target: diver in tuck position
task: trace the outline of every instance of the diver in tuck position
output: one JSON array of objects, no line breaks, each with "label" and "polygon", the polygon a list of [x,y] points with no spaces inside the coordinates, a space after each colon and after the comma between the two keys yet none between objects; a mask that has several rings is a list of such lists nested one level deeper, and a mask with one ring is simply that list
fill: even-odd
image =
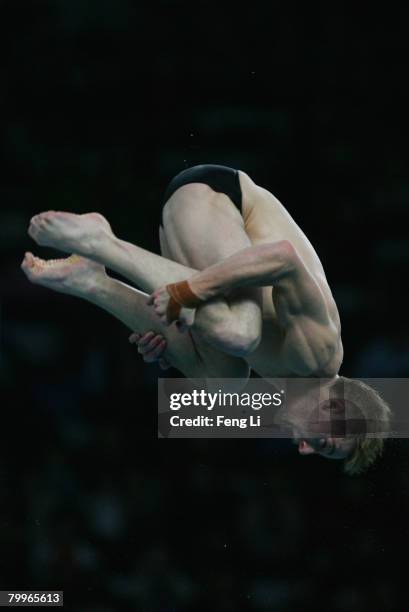
[{"label": "diver in tuck position", "polygon": [[[382,432],[389,417],[389,408],[375,391],[361,382],[338,376],[343,357],[339,314],[318,255],[305,235],[281,203],[267,190],[255,184],[246,173],[225,166],[201,165],[183,171],[172,180],[165,193],[160,230],[161,256],[121,240],[114,235],[108,221],[98,213],[80,214],[50,211],[33,216],[28,233],[38,244],[75,254],[65,259],[46,262],[27,252],[21,266],[31,282],[86,299],[108,311],[132,330],[131,340],[137,343],[146,361],[158,360],[164,368],[168,363],[190,378],[248,378],[251,368],[263,378],[294,377],[328,379],[319,392],[328,411],[344,409],[349,402],[374,421],[382,423]],[[363,431],[350,435],[306,435],[300,418],[294,418],[293,434],[301,454],[319,454],[326,457],[345,459],[348,472],[357,473],[372,463],[383,449],[382,437],[368,438]],[[119,273],[147,293],[142,292],[108,276],[105,267]]]}]

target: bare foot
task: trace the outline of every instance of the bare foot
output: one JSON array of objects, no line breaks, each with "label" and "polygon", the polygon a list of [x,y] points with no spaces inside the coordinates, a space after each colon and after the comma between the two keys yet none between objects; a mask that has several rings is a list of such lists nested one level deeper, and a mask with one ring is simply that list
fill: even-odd
[{"label": "bare foot", "polygon": [[27,277],[32,283],[42,285],[55,291],[77,296],[81,297],[92,294],[102,280],[107,277],[105,269],[102,265],[77,255],[72,255],[67,258],[51,260],[47,261],[34,256],[31,252],[27,252],[22,262],[21,267]]},{"label": "bare foot", "polygon": [[30,222],[28,233],[39,245],[52,247],[62,251],[71,253],[74,252],[86,256],[91,256],[96,246],[106,237],[113,234],[111,228],[107,220],[101,215],[97,213],[91,213],[79,215],[71,213],[65,212],[48,211],[34,216]]},{"label": "bare foot", "polygon": [[[168,317],[168,308],[170,297],[166,287],[161,287],[152,293],[148,300],[148,305],[152,305],[156,313],[163,324],[168,326],[172,321],[169,322]],[[182,306],[177,319],[176,325],[180,332],[184,332],[195,323],[194,322],[196,309],[187,308]]]}]

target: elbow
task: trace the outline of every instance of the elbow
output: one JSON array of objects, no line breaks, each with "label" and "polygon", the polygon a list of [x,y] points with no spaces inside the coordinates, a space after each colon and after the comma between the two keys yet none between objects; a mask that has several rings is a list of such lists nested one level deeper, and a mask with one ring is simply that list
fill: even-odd
[{"label": "elbow", "polygon": [[273,256],[279,258],[283,263],[287,263],[291,264],[294,263],[295,259],[297,255],[297,251],[293,245],[289,240],[282,240],[274,243],[273,248],[274,251]]},{"label": "elbow", "polygon": [[274,268],[280,271],[280,275],[286,274],[294,270],[298,255],[294,245],[288,240],[281,240],[273,243],[266,244],[266,257],[272,262],[274,262]]},{"label": "elbow", "polygon": [[296,253],[296,250],[291,241],[287,240],[282,240],[278,242],[278,248],[283,257],[290,259],[294,257]]}]

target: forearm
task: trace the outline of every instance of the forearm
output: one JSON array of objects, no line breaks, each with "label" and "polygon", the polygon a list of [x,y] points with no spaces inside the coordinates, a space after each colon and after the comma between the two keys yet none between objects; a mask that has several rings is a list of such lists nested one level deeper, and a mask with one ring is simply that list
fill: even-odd
[{"label": "forearm", "polygon": [[201,300],[205,301],[219,295],[226,295],[238,288],[256,286],[269,286],[277,282],[291,271],[294,265],[293,249],[288,241],[278,241],[274,243],[264,244],[244,249],[238,252],[222,261],[195,274],[188,280],[192,290]]}]

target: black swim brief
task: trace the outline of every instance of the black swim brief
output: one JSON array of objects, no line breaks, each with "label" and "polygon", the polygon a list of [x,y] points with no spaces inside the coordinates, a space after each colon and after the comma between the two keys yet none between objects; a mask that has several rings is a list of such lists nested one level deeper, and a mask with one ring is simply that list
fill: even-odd
[{"label": "black swim brief", "polygon": [[203,164],[184,170],[175,176],[170,182],[165,192],[162,205],[162,209],[168,200],[176,190],[184,185],[192,183],[203,183],[207,185],[216,192],[223,193],[229,197],[241,214],[242,210],[242,193],[240,185],[238,170],[228,167],[219,165]]}]

